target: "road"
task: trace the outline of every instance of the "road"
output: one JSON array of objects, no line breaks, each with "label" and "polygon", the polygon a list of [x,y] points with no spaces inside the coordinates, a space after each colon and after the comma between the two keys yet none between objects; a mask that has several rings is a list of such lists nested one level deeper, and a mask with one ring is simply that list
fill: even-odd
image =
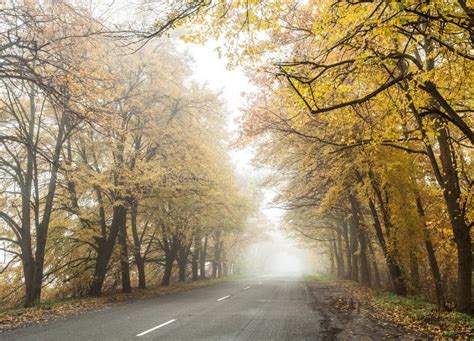
[{"label": "road", "polygon": [[238,280],[133,303],[118,305],[107,309],[54,321],[44,325],[25,328],[0,335],[1,340],[176,340],[311,340],[326,339],[321,329],[322,315],[311,308],[311,298],[301,277],[267,277],[252,280]]}]

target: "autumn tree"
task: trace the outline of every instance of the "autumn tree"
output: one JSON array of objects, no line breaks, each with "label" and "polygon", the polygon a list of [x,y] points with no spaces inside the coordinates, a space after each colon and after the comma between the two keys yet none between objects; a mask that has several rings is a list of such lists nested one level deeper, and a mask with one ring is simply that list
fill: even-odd
[{"label": "autumn tree", "polygon": [[[87,89],[87,80],[79,80],[78,70],[84,70],[83,57],[87,55],[87,47],[91,46],[89,41],[81,41],[79,36],[87,34],[80,29],[88,31],[95,24],[80,13],[62,4],[53,4],[41,7],[29,3],[2,10],[5,15],[16,18],[15,24],[5,36],[9,40],[4,42],[7,63],[3,79],[4,89],[2,100],[2,114],[4,121],[2,128],[2,173],[4,178],[2,220],[10,230],[4,240],[8,242],[7,252],[13,255],[11,262],[20,257],[23,266],[25,290],[25,306],[30,306],[39,302],[43,285],[44,265],[49,226],[51,221],[62,160],[62,153],[65,141],[73,132],[78,123],[87,115],[86,103],[78,101]],[[71,25],[75,26],[78,38],[73,41],[68,38],[72,34]],[[92,76],[96,71],[92,63],[88,71]],[[68,17],[67,22],[58,20],[60,15]]]},{"label": "autumn tree", "polygon": [[[417,255],[411,252],[411,270],[404,269],[405,256],[396,240],[399,229],[410,232],[415,227],[420,240],[425,239],[439,302],[443,301],[435,257],[429,245],[429,233],[423,232],[422,221],[426,221],[421,200],[415,193],[440,190],[438,198],[445,207],[434,218],[444,225],[447,215],[457,251],[457,310],[471,312],[472,269],[471,231],[472,223],[472,164],[469,156],[472,151],[472,110],[469,99],[472,75],[472,16],[465,3],[427,2],[339,2],[301,3],[294,1],[261,1],[242,3],[229,2],[209,9],[207,18],[214,24],[200,26],[196,35],[187,38],[200,40],[202,36],[225,37],[231,41],[227,52],[232,61],[255,66],[255,82],[265,89],[243,124],[248,141],[272,141],[272,147],[261,146],[262,155],[274,155],[278,172],[293,156],[301,160],[298,168],[289,167],[291,178],[300,177],[304,186],[315,177],[326,181],[319,198],[314,196],[314,186],[309,186],[303,193],[311,193],[311,201],[324,197],[337,199],[332,204],[347,208],[347,197],[351,203],[350,221],[361,228],[354,199],[369,206],[361,214],[370,213],[375,233],[389,266],[392,280],[406,281],[405,273],[413,273],[412,280],[416,282]],[[411,159],[406,165],[412,173],[377,173],[376,169],[391,167],[395,161],[386,156],[397,151],[405,152]],[[400,190],[389,189],[408,185],[413,186],[409,210],[396,205]],[[345,195],[333,196],[332,192],[343,184],[341,172],[349,185]],[[292,204],[299,188],[292,187],[286,198]],[[373,165],[364,164],[359,157],[368,155]],[[321,154],[324,161],[316,172],[312,164],[321,161]],[[277,148],[294,151],[289,156]],[[353,246],[362,246],[360,238]],[[402,294],[406,291],[400,287],[396,291]],[[447,250],[452,246],[445,238]],[[364,217],[365,230],[369,223]],[[360,259],[352,259],[362,266]]]},{"label": "autumn tree", "polygon": [[[0,270],[3,288],[10,288],[3,299],[16,303],[17,298],[24,296],[24,306],[39,304],[42,292],[48,296],[68,296],[99,295],[106,289],[118,287],[129,293],[136,277],[140,288],[146,287],[149,268],[160,274],[171,267],[163,265],[166,255],[162,242],[170,233],[177,241],[177,254],[170,260],[179,264],[179,280],[186,280],[191,253],[196,278],[196,254],[200,260],[200,276],[204,278],[208,252],[207,244],[217,232],[226,238],[237,235],[244,228],[248,209],[247,197],[240,189],[227,154],[226,114],[218,94],[187,80],[192,71],[172,46],[173,41],[162,36],[185,18],[198,13],[208,3],[203,1],[177,1],[158,4],[159,14],[154,26],[145,31],[130,29],[113,31],[86,8],[63,1],[9,3],[1,5],[0,79],[4,86],[0,96],[0,173],[2,178],[0,208],[0,240],[4,261]],[[25,295],[19,294],[20,282],[25,288]],[[160,228],[165,221],[166,231]]]}]

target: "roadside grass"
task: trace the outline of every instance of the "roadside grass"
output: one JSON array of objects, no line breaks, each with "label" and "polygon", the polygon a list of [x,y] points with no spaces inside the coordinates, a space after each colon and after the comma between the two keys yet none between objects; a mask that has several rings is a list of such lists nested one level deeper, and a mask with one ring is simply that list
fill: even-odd
[{"label": "roadside grass", "polygon": [[385,317],[392,316],[405,325],[412,326],[416,329],[424,331],[441,338],[463,339],[474,339],[474,319],[469,315],[453,311],[440,311],[436,305],[428,302],[419,297],[414,296],[406,297],[401,297],[389,292],[382,291],[374,292],[373,299],[373,304],[383,312]]},{"label": "roadside grass", "polygon": [[310,273],[308,274],[304,274],[303,276],[305,281],[317,281],[321,282],[332,281],[336,279],[334,276],[328,274],[314,273]]},{"label": "roadside grass", "polygon": [[45,322],[57,318],[80,314],[89,311],[102,309],[114,304],[123,303],[163,296],[179,292],[191,290],[196,288],[205,287],[231,280],[241,279],[243,276],[229,276],[220,278],[201,280],[190,282],[173,282],[168,287],[158,286],[151,286],[146,289],[133,289],[131,293],[111,292],[104,293],[102,297],[90,297],[63,299],[56,299],[46,300],[37,306],[30,308],[23,308],[23,307],[0,309],[0,334],[7,331],[33,324]]},{"label": "roadside grass", "polygon": [[339,297],[335,298],[334,306],[338,309],[343,310],[352,310],[357,309],[357,313],[366,314],[375,319],[390,321],[394,322],[412,331],[429,336],[431,338],[439,340],[474,340],[474,320],[472,316],[452,311],[440,311],[436,305],[426,301],[420,297],[414,296],[402,297],[384,290],[367,288],[351,281],[337,280],[330,276],[315,274],[305,276],[305,280],[310,281],[318,281],[326,284],[330,281],[334,285],[344,289],[344,294]]},{"label": "roadside grass", "polygon": [[29,308],[20,307],[16,308],[8,308],[0,309],[0,325],[3,318],[10,316],[18,316],[23,314],[31,310],[51,310],[60,305],[65,304],[73,304],[80,300],[75,298],[73,299],[64,299],[52,300],[54,299],[45,300],[35,307]]}]

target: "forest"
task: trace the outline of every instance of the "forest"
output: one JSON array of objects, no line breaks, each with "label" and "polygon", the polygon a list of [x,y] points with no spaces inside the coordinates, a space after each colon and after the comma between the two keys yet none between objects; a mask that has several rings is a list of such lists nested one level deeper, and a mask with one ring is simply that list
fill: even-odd
[{"label": "forest", "polygon": [[252,75],[260,90],[242,120],[242,143],[254,144],[258,150],[257,162],[275,170],[268,182],[279,189],[276,201],[285,212],[284,225],[290,234],[313,242],[324,251],[338,277],[355,281],[367,286],[386,287],[398,295],[417,294],[437,303],[440,309],[453,309],[468,313],[472,312],[472,228],[474,224],[473,185],[474,117],[473,112],[474,38],[472,1],[435,1],[314,1],[250,1],[232,4],[225,8],[214,8],[215,23],[197,30],[194,40],[204,34],[227,37],[232,61],[255,68]]},{"label": "forest", "polygon": [[[254,149],[254,165],[269,171],[261,185],[277,192],[272,203],[283,211],[282,229],[327,262],[329,271],[339,278],[356,282],[366,287],[385,288],[400,296],[416,295],[436,304],[438,308],[472,314],[474,195],[474,14],[472,1],[335,1],[261,0],[231,1],[186,0],[146,2],[154,16],[153,23],[131,28],[104,22],[81,1],[3,1],[0,12],[0,306],[34,306],[46,298],[98,296],[107,291],[129,292],[137,288],[225,276],[241,272],[243,248],[262,236],[260,220],[261,191],[236,171],[228,152],[229,148]],[[192,65],[176,46],[175,39],[200,45],[212,39],[223,43],[218,52],[227,59],[230,68],[241,68],[256,88],[238,120],[239,134],[235,139],[229,131],[226,105],[217,91],[189,80]]]},{"label": "forest", "polygon": [[172,277],[180,281],[206,276],[219,277],[234,271],[233,263],[239,257],[236,250],[244,234],[245,220],[253,212],[250,203],[253,195],[233,171],[225,149],[227,145],[225,111],[218,94],[205,87],[187,81],[189,66],[172,45],[164,41],[134,51],[123,46],[129,42],[109,31],[85,9],[62,1],[28,2],[1,8],[1,92],[0,165],[1,187],[0,238],[2,259],[0,289],[2,304],[37,305],[43,297],[80,297],[86,295],[98,296],[104,291],[119,287],[123,292],[130,292],[132,287],[145,288],[148,282],[169,285]]}]

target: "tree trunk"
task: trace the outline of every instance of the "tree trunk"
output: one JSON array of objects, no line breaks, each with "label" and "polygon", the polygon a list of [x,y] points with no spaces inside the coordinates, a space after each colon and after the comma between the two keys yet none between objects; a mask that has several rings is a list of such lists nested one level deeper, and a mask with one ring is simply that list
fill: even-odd
[{"label": "tree trunk", "polygon": [[208,240],[208,236],[206,235],[204,239],[204,243],[200,253],[200,258],[199,263],[200,261],[200,278],[202,279],[206,279],[206,266],[207,250]]},{"label": "tree trunk", "polygon": [[335,268],[336,270],[335,263],[335,252],[334,248],[333,243],[334,242],[330,241],[328,247],[329,245],[329,249],[330,267],[330,273],[331,275],[335,274]]},{"label": "tree trunk", "polygon": [[199,268],[197,258],[194,258],[194,254],[193,253],[192,266],[192,281],[197,281],[199,278]]},{"label": "tree trunk", "polygon": [[221,247],[220,245],[221,251],[221,256],[220,254],[221,262],[221,270],[222,272],[220,276],[218,277],[224,277],[228,275],[228,268],[227,257],[224,246],[224,242],[222,240],[221,242]]},{"label": "tree trunk", "polygon": [[146,280],[145,263],[142,257],[141,256],[137,258],[135,258],[137,268],[138,276],[138,288],[141,289],[146,289]]},{"label": "tree trunk", "polygon": [[219,268],[221,267],[220,260],[220,255],[221,251],[220,244],[220,231],[216,232],[216,235],[214,243],[214,256],[212,272],[212,277],[215,278],[219,275],[220,277],[220,273]]},{"label": "tree trunk", "polygon": [[332,233],[332,238],[333,240],[331,241],[332,245],[332,249],[334,250],[334,254],[336,269],[336,274],[337,278],[341,278],[341,269],[342,271],[341,262],[340,252],[338,249],[335,238],[334,233]]},{"label": "tree trunk", "polygon": [[[356,198],[352,195],[349,196],[350,201],[352,214],[352,221],[353,231],[350,233],[354,232],[357,239],[358,237],[360,247],[359,248],[358,256],[360,263],[360,281],[362,285],[370,286],[370,279],[368,263],[367,256],[367,243],[365,231],[362,228],[360,222],[360,209],[359,204]],[[353,278],[353,279],[358,281],[359,277],[357,273]],[[358,241],[355,241],[356,246]]]},{"label": "tree trunk", "polygon": [[434,281],[436,295],[438,305],[443,311],[446,307],[446,301],[444,292],[442,284],[441,274],[438,265],[434,250],[432,243],[428,234],[426,232],[425,239],[425,245],[427,252],[431,270]]},{"label": "tree trunk", "polygon": [[367,235],[365,231],[362,227],[359,227],[359,235],[360,251],[359,255],[360,263],[360,277],[362,285],[371,286],[370,269],[367,253]]},{"label": "tree trunk", "polygon": [[225,277],[229,275],[229,271],[228,264],[227,262],[223,262],[223,276]]},{"label": "tree trunk", "polygon": [[195,236],[194,239],[194,248],[192,252],[192,280],[194,281],[198,280],[199,276],[198,277],[199,265],[199,257],[201,246],[201,240],[200,236]]},{"label": "tree trunk", "polygon": [[[462,202],[454,153],[449,141],[449,135],[448,128],[442,124],[446,123],[444,118],[438,115],[438,134],[437,139],[439,146],[439,158],[441,162],[442,170],[441,170],[423,124],[422,117],[413,103],[411,96],[407,92],[405,95],[409,101],[410,107],[416,120],[423,141],[425,141],[425,148],[432,167],[433,172],[441,189],[443,190],[443,195],[450,219],[458,254],[457,275],[456,310],[469,314],[471,313],[472,295],[472,245],[469,225],[466,220],[466,212],[461,207]],[[472,142],[473,138],[472,131],[464,129],[462,125],[456,118],[457,114],[449,106],[438,92],[434,84],[425,84],[425,89],[432,97],[431,106],[435,109],[443,108],[453,121],[466,135]],[[426,38],[423,46],[428,57],[433,47],[432,39]],[[426,59],[426,70],[431,72],[435,67],[435,63],[434,58],[430,57]],[[404,91],[408,88],[407,84],[400,83],[399,85]],[[400,63],[401,72],[406,72],[402,63]]]},{"label": "tree trunk", "polygon": [[[25,256],[30,257],[28,261],[29,273],[28,285],[26,287],[25,306],[32,306],[40,303],[44,268],[44,261],[48,230],[52,213],[57,185],[57,178],[61,153],[64,142],[65,129],[68,117],[66,113],[63,113],[58,124],[58,132],[51,161],[51,168],[47,192],[43,209],[41,221],[37,213],[36,221],[40,221],[36,228],[36,239],[34,257],[33,259],[30,230],[31,228],[29,220],[27,225],[28,229],[27,233],[24,233],[27,240],[26,247],[29,242],[29,250]],[[36,166],[35,153],[33,149],[36,143],[33,141],[35,124],[36,108],[34,101],[35,99],[35,92],[33,87],[30,98],[31,121],[29,124],[28,149],[26,177],[27,177],[25,186],[26,192],[22,197],[22,213],[28,212],[25,219],[30,219],[31,215],[30,212],[31,188],[34,170]],[[35,194],[39,197],[39,192]]]},{"label": "tree trunk", "polygon": [[130,270],[128,253],[127,236],[127,224],[126,211],[125,216],[120,226],[119,235],[119,243],[121,248],[120,257],[121,270],[122,288],[122,292],[127,293],[131,292]]},{"label": "tree trunk", "polygon": [[34,261],[32,256],[28,254],[27,250],[23,251],[22,250],[23,266],[23,270],[25,282],[25,292],[24,307],[31,307],[36,304],[34,292],[33,281],[34,269],[33,265]]},{"label": "tree trunk", "polygon": [[359,259],[358,255],[359,233],[358,228],[359,230],[359,222],[358,218],[354,213],[352,206],[353,196],[350,194],[349,199],[351,206],[351,214],[352,216],[350,222],[350,238],[351,256],[352,260],[351,261],[352,265],[351,280],[358,282],[359,280]]},{"label": "tree trunk", "polygon": [[347,219],[344,218],[343,223],[343,234],[345,242],[346,252],[347,267],[345,277],[345,279],[351,279],[352,275],[352,262],[351,249],[349,235],[347,220]]},{"label": "tree trunk", "polygon": [[24,185],[21,189],[21,227],[22,235],[20,240],[21,244],[23,269],[25,281],[25,296],[24,307],[30,307],[35,305],[34,278],[34,261],[32,248],[31,229],[31,209],[33,176],[34,172],[35,157],[34,142],[36,115],[35,89],[33,84],[32,86],[29,98],[30,104],[30,118],[28,128],[28,139],[27,158],[24,180]]},{"label": "tree trunk", "polygon": [[401,269],[396,260],[392,256],[387,247],[385,239],[380,222],[377,211],[373,202],[369,197],[369,206],[374,222],[374,228],[376,232],[377,237],[386,261],[389,272],[391,284],[395,293],[402,296],[406,296],[407,293],[405,285],[403,281]]},{"label": "tree trunk", "polygon": [[369,250],[371,255],[373,272],[374,272],[374,284],[376,287],[380,287],[381,285],[380,275],[378,267],[374,249],[372,243],[369,238],[368,244],[369,248]]},{"label": "tree trunk", "polygon": [[218,268],[218,276],[220,279],[223,275],[223,264],[222,260],[223,248],[223,244],[222,240],[219,244],[219,251],[217,260]]},{"label": "tree trunk", "polygon": [[359,271],[358,248],[358,224],[356,224],[354,215],[353,214],[350,224],[350,248],[352,269],[351,278],[354,281],[359,281]]},{"label": "tree trunk", "polygon": [[126,208],[122,205],[113,207],[113,216],[109,235],[107,239],[103,237],[98,240],[98,249],[94,274],[94,277],[90,286],[89,294],[93,296],[100,296],[102,292],[102,289],[106,274],[109,263],[121,225],[125,224],[126,214]]},{"label": "tree trunk", "polygon": [[164,272],[161,285],[163,286],[167,286],[170,284],[174,259],[175,261],[177,251],[175,245],[171,245],[169,250],[165,252],[165,263]]},{"label": "tree trunk", "polygon": [[178,280],[181,282],[185,282],[186,278],[186,271],[188,260],[188,256],[187,252],[186,247],[185,245],[181,245],[178,251],[178,256],[177,260],[178,264]]},{"label": "tree trunk", "polygon": [[342,237],[341,228],[339,228],[337,232],[337,244],[339,251],[339,268],[340,266],[339,277],[337,278],[343,279],[345,274],[345,266],[344,261],[343,250]]},{"label": "tree trunk", "polygon": [[211,277],[213,278],[217,278],[217,271],[218,273],[217,263],[214,259],[212,262],[212,272]]},{"label": "tree trunk", "polygon": [[141,247],[142,243],[138,233],[137,221],[138,211],[138,203],[134,200],[130,200],[130,220],[133,240],[134,242],[134,252],[133,252],[138,274],[138,288],[143,289],[147,288],[146,287],[145,259],[141,256]]},{"label": "tree trunk", "polygon": [[178,264],[178,280],[181,282],[185,282],[186,278],[186,270],[187,262],[185,261],[179,261]]},{"label": "tree trunk", "polygon": [[[433,278],[438,306],[443,310],[446,308],[446,301],[444,292],[442,284],[442,280],[441,275],[435,253],[428,230],[427,230],[425,221],[423,221],[424,228],[425,246],[427,253],[431,271]],[[416,203],[419,216],[425,219],[425,213],[421,199],[418,194],[416,197]]]},{"label": "tree trunk", "polygon": [[445,199],[453,230],[454,237],[458,253],[458,275],[456,309],[461,312],[471,314],[472,294],[472,243],[470,234],[470,230],[466,223],[465,211],[460,207],[461,201],[461,195],[455,167],[455,161],[451,156],[451,149],[448,140],[448,134],[446,128],[439,129],[438,141],[440,149],[440,157],[443,170],[444,179],[443,194]]}]

